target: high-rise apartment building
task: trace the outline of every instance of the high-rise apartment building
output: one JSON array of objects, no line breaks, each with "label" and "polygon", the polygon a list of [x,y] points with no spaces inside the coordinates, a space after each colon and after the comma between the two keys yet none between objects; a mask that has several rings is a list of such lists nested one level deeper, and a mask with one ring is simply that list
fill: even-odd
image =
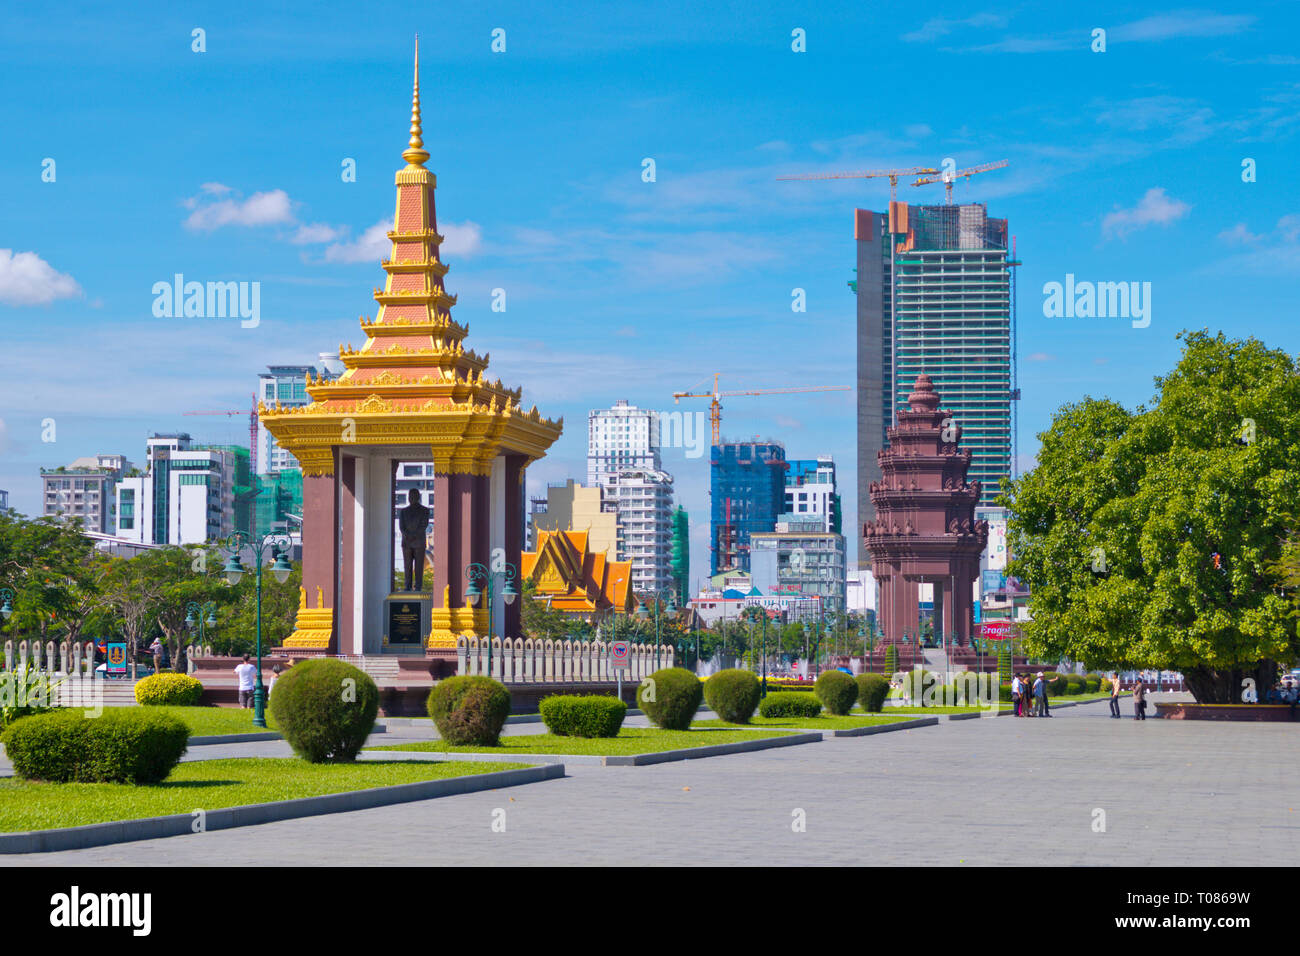
[{"label": "high-rise apartment building", "polygon": [[[328,380],[337,378],[343,369],[336,354],[320,353],[318,365],[272,365],[263,373],[259,374],[256,394],[257,400],[268,406],[280,405],[292,407],[305,406],[312,401],[305,388],[307,373]],[[274,437],[259,420],[256,427],[256,445],[255,449],[256,471],[258,475],[274,474],[286,469],[300,469],[296,458],[279,446]],[[302,510],[299,503],[298,514]]]},{"label": "high-rise apartment building", "polygon": [[180,545],[210,542],[227,537],[241,526],[236,514],[237,494],[246,510],[247,489],[236,489],[237,481],[247,481],[248,454],[246,449],[229,446],[192,446],[189,434],[153,434],[147,441],[145,474],[123,477],[117,486],[118,537],[142,543]]},{"label": "high-rise apartment building", "polygon": [[842,516],[841,497],[837,487],[835,462],[829,455],[810,460],[793,460],[788,462],[789,469],[786,474],[784,517],[799,521],[807,521],[815,518],[821,522],[823,531],[838,534],[842,534]]},{"label": "high-rise apartment building", "polygon": [[824,531],[823,522],[814,517],[787,516],[776,522],[773,532],[755,532],[750,539],[750,557],[753,586],[764,595],[794,597],[814,600],[822,613],[838,613],[846,609],[845,539],[841,534]]},{"label": "high-rise apartment building", "polygon": [[751,441],[713,446],[711,465],[711,528],[712,574],[733,570],[750,570],[750,539],[752,534],[773,531],[777,520],[785,510],[785,490],[787,466],[784,445],[773,441]]},{"label": "high-rise apartment building", "polygon": [[644,593],[657,592],[669,587],[671,579],[673,477],[662,470],[658,413],[633,406],[620,399],[609,409],[592,410],[589,414],[587,486],[603,488],[606,501],[612,501],[617,511],[620,561],[632,561],[633,590]]},{"label": "high-rise apartment building", "polygon": [[885,430],[893,423],[894,410],[906,407],[906,399],[921,371],[929,375],[962,432],[962,444],[974,453],[968,476],[982,483],[981,503],[990,504],[999,493],[1001,476],[1012,474],[1012,403],[1015,398],[1013,324],[1013,282],[1007,220],[988,218],[985,205],[977,203],[923,206],[892,202],[889,213],[855,210],[858,380],[858,523],[874,521],[875,513],[867,488],[881,477],[876,454],[886,446]]},{"label": "high-rise apartment building", "polygon": [[117,525],[116,486],[131,465],[123,455],[111,455],[82,456],[66,466],[41,470],[43,488],[42,515],[81,519],[83,530],[112,535]]}]

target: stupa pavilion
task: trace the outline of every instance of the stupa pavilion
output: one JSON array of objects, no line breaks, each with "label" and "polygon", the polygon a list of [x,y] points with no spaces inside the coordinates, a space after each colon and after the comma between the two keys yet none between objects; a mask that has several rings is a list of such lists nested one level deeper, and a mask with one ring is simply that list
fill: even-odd
[{"label": "stupa pavilion", "polygon": [[[339,347],[345,373],[334,381],[307,379],[311,403],[302,407],[258,406],[259,417],[278,442],[298,459],[303,471],[303,589],[295,630],[282,647],[290,654],[370,655],[399,650],[454,661],[457,637],[488,637],[489,607],[468,605],[466,569],[474,562],[493,568],[520,564],[525,469],[557,440],[564,424],[520,407],[521,390],[487,379],[488,358],[465,347],[468,330],[450,317],[456,298],[443,287],[448,268],[440,258],[434,198],[437,177],[424,166],[430,156],[422,141],[417,40],[410,136],[403,167],[396,175],[396,206],[391,255],[380,263],[386,276],[383,289],[373,291],[378,314],[359,323],[367,339],[360,349]],[[398,461],[432,461],[435,470],[432,512],[432,593],[394,592],[395,548],[394,493]],[[491,617],[496,636],[519,637],[519,603],[507,603],[497,592]]]},{"label": "stupa pavilion", "polygon": [[909,408],[897,411],[897,424],[887,430],[888,447],[878,452],[882,478],[869,484],[869,494],[876,509],[877,519],[864,525],[863,539],[878,586],[878,616],[886,644],[902,642],[905,634],[914,642],[919,631],[919,593],[922,583],[933,586],[935,633],[966,647],[971,642],[973,590],[988,532],[987,522],[975,520],[974,511],[980,495],[980,483],[966,481],[972,451],[959,448],[960,430],[949,411],[939,409],[940,400],[928,375],[921,373],[908,400]]}]

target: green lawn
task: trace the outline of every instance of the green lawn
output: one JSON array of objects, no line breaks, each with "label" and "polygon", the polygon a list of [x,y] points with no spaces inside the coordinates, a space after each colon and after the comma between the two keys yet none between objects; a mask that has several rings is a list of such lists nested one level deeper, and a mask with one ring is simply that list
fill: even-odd
[{"label": "green lawn", "polygon": [[[209,736],[246,733],[263,733],[276,730],[268,707],[265,713],[267,728],[260,728],[253,726],[253,709],[215,707],[211,706],[149,706],[149,711],[167,713],[182,719],[190,728],[191,736]],[[138,708],[105,708],[105,710],[126,709],[134,710]]]},{"label": "green lawn", "polygon": [[90,784],[25,782],[14,778],[0,778],[0,832],[18,832],[191,812],[199,808],[208,810],[498,771],[526,766],[518,763],[454,761],[438,762],[364,762],[349,764],[311,764],[295,758],[241,758],[185,762],[178,765],[163,784],[147,786],[101,783]]},{"label": "green lawn", "polygon": [[502,736],[499,747],[454,747],[441,740],[425,741],[415,743],[365,748],[374,751],[395,751],[499,753],[505,758],[514,753],[618,756],[643,754],[774,737],[772,730],[694,729],[684,731],[623,727],[616,738],[585,738],[556,736],[550,733]]},{"label": "green lawn", "polygon": [[753,716],[748,724],[734,724],[716,718],[696,720],[694,726],[709,727],[742,727],[749,726],[769,728],[781,728],[815,730],[840,730],[895,722],[911,718],[907,716],[895,716],[891,714],[866,714],[856,713],[845,716],[832,716],[823,712],[822,716],[811,718],[767,718],[757,715]]}]

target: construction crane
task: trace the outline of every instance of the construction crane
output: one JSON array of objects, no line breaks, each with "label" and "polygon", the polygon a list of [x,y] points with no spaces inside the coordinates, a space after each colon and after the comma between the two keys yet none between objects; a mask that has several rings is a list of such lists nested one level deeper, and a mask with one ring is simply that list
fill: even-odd
[{"label": "construction crane", "polygon": [[777,177],[777,181],[817,180],[888,177],[890,185],[890,202],[896,201],[896,185],[899,177],[916,176],[940,173],[938,169],[927,167],[911,167],[896,169],[870,170],[851,172],[816,174],[811,174]]},{"label": "construction crane", "polygon": [[228,416],[249,415],[250,460],[251,470],[256,474],[257,468],[257,438],[258,420],[256,404],[256,396],[254,394],[250,410],[202,410],[186,411],[181,414],[188,416],[199,416],[224,415]]},{"label": "construction crane", "polygon": [[681,398],[711,398],[710,417],[712,429],[712,444],[716,446],[720,445],[721,409],[720,398],[725,397],[836,391],[848,391],[852,388],[848,386],[805,386],[748,390],[720,391],[718,385],[719,373],[715,373],[714,390],[708,393],[678,392],[673,393],[675,403],[679,403]]},{"label": "construction crane", "polygon": [[950,206],[953,202],[953,184],[956,178],[964,178],[968,180],[973,175],[1005,167],[1009,165],[1008,159],[974,166],[952,172],[944,172],[937,176],[926,176],[915,181],[910,185],[919,186],[940,182],[944,182],[946,189],[946,203]]}]

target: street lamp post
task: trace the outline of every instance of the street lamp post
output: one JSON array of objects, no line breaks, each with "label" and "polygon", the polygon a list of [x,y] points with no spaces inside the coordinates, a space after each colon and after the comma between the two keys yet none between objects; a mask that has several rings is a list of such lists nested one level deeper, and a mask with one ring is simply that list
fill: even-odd
[{"label": "street lamp post", "polygon": [[[469,582],[465,595],[470,606],[476,607],[486,588],[488,616],[488,629],[487,638],[488,648],[487,669],[490,678],[493,674],[492,637],[492,616],[495,592],[494,582],[497,577],[505,579],[501,593],[507,605],[513,604],[518,592],[513,584],[517,574],[516,566],[505,561],[501,570],[490,571],[485,565],[475,562],[466,567],[466,577]],[[481,588],[479,582],[483,584]]]},{"label": "street lamp post", "polygon": [[[661,640],[660,621],[660,610],[659,605],[665,593],[669,594],[669,599],[664,609],[665,613],[676,616],[679,609],[675,600],[674,588],[669,587],[654,593],[655,608],[654,612],[655,622],[655,634],[656,666],[658,665]],[[649,612],[642,599],[635,613],[638,619],[643,622],[649,618]]]},{"label": "street lamp post", "polygon": [[273,556],[272,573],[278,582],[282,584],[288,579],[293,569],[287,557],[293,541],[285,534],[269,533],[256,539],[246,532],[236,531],[225,542],[222,549],[229,551],[229,557],[223,571],[227,582],[232,586],[237,584],[245,572],[239,556],[242,547],[246,545],[252,549],[256,564],[256,643],[257,671],[254,692],[253,726],[265,728],[265,692],[262,679],[262,572],[266,547],[271,547]]},{"label": "street lamp post", "polygon": [[14,592],[10,589],[5,587],[0,589],[0,617],[7,622],[13,613],[13,608]]},{"label": "street lamp post", "polygon": [[185,623],[189,629],[193,630],[197,622],[199,633],[199,646],[203,647],[205,632],[205,626],[215,626],[216,622],[215,615],[216,601],[208,601],[201,604],[196,601],[191,601],[186,604],[186,614]]}]

